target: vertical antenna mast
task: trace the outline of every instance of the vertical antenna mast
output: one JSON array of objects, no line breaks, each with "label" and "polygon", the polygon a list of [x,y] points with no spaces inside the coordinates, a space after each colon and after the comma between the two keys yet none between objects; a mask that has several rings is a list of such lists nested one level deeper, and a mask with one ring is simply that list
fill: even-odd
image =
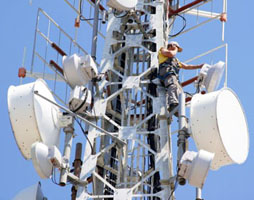
[{"label": "vertical antenna mast", "polygon": [[[161,87],[158,88],[159,93],[156,92],[157,86],[150,81],[156,76],[155,72],[158,61],[157,56],[159,49],[167,43],[167,16],[167,2],[158,2],[152,1],[146,2],[140,1],[135,11],[131,10],[127,11],[119,11],[116,9],[110,9],[109,13],[108,30],[105,42],[101,64],[101,73],[106,75],[107,85],[101,81],[99,88],[106,88],[106,98],[103,104],[107,107],[103,107],[101,99],[95,99],[95,105],[94,109],[97,117],[102,117],[102,126],[109,131],[114,133],[127,144],[120,149],[117,142],[106,136],[100,136],[100,152],[104,152],[107,147],[110,147],[104,155],[102,159],[97,158],[97,166],[93,166],[94,169],[93,174],[95,178],[93,195],[89,195],[84,188],[79,188],[78,199],[82,199],[81,197],[88,196],[90,199],[111,197],[115,199],[125,198],[130,199],[135,197],[139,199],[157,198],[168,199],[175,185],[169,181],[173,176],[171,144],[171,140],[169,132],[169,122],[166,116],[166,110],[160,109],[165,107],[165,90]],[[90,128],[88,134],[92,144],[96,144],[93,138],[95,133],[93,128]],[[86,164],[84,163],[81,173],[81,178],[88,177]],[[95,156],[86,153],[84,160],[88,160]],[[95,45],[92,51],[92,57],[95,50]],[[97,39],[93,37],[93,43]],[[98,92],[103,93],[103,89]],[[96,29],[92,31],[96,33]]]}]

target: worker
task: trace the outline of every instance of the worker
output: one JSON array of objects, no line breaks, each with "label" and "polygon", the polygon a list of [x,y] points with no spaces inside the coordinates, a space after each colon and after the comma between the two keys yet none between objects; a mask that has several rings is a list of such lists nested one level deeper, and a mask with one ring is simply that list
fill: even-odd
[{"label": "worker", "polygon": [[[159,69],[158,78],[159,78],[162,85],[167,89],[166,98],[166,102],[167,108],[169,112],[173,111],[178,105],[178,100],[179,94],[183,91],[181,86],[179,82],[179,70],[182,69],[197,69],[201,68],[205,64],[195,65],[188,65],[181,62],[175,57],[178,52],[182,52],[183,49],[180,46],[176,41],[172,41],[168,43],[167,48],[163,47],[159,50],[158,56],[159,64]],[[178,116],[177,112],[175,115]]]}]

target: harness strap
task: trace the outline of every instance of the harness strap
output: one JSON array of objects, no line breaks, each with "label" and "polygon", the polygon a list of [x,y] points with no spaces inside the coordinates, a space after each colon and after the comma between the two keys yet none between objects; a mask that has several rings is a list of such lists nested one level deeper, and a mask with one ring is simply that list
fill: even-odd
[{"label": "harness strap", "polygon": [[161,77],[158,73],[157,75],[157,79],[158,78],[163,81],[170,75],[176,75],[172,72],[167,72],[167,73],[162,76]]}]

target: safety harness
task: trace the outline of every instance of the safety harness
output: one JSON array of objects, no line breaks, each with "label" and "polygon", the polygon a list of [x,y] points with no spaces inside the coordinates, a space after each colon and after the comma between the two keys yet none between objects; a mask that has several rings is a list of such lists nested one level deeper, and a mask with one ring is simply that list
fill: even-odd
[{"label": "safety harness", "polygon": [[181,67],[181,64],[177,58],[173,57],[174,58],[169,58],[164,62],[159,65],[159,71],[157,76],[161,81],[162,82],[170,75],[175,75],[177,78],[178,80],[179,75],[179,71]]}]

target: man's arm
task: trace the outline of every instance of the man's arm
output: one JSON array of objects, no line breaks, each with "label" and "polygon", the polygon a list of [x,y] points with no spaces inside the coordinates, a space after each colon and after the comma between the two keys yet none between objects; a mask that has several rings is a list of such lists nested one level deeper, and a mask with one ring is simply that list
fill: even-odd
[{"label": "man's arm", "polygon": [[194,69],[198,69],[202,68],[204,64],[196,65],[189,65],[182,63],[181,64],[181,68],[189,70]]},{"label": "man's arm", "polygon": [[162,47],[161,52],[162,55],[170,58],[175,57],[176,53],[177,55],[178,49],[177,47],[173,47],[175,48],[171,50],[165,49],[167,48],[163,48]]}]

